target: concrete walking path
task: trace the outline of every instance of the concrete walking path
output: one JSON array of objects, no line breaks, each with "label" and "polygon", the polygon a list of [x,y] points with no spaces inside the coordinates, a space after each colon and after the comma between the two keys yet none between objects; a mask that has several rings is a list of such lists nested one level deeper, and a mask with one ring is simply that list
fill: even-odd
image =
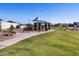
[{"label": "concrete walking path", "polygon": [[27,38],[29,38],[33,36],[40,35],[38,34],[42,34],[53,31],[55,30],[49,30],[49,31],[37,32],[33,31],[35,32],[27,32],[21,33],[17,33],[15,38],[10,39],[3,41],[0,42],[0,49],[2,49],[12,45],[18,42]]}]

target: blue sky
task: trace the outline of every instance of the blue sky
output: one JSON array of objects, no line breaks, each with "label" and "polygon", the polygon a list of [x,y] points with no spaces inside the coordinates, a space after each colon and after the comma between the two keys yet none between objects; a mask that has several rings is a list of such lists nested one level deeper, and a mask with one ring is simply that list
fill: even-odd
[{"label": "blue sky", "polygon": [[48,21],[52,23],[68,23],[72,22],[77,21],[79,22],[79,4],[70,4],[66,3],[64,4],[58,3],[60,4],[56,3],[24,3],[26,4],[22,3],[18,3],[14,4],[15,3],[11,4],[13,3],[6,3],[8,4],[3,3],[5,4],[0,4],[0,18],[4,20],[5,21],[11,20],[22,23],[27,23],[29,19],[29,22],[32,22],[30,21],[37,17],[39,17],[40,20],[44,20]]}]

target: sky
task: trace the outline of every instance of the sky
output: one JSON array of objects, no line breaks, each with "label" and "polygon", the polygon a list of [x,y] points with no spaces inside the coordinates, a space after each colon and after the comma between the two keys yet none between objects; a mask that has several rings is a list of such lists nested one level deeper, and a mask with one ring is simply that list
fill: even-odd
[{"label": "sky", "polygon": [[4,20],[5,21],[9,21],[10,20],[22,23],[26,23],[25,24],[29,22],[30,24],[32,21],[33,20],[37,17],[40,19],[38,20],[43,20],[53,23],[66,23],[79,22],[79,4],[77,3],[73,4],[75,3],[62,3],[64,4],[60,3],[0,3],[0,18]]}]

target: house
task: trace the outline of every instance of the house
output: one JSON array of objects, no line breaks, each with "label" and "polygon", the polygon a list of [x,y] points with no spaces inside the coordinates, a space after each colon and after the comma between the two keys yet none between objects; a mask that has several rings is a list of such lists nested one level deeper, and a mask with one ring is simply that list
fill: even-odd
[{"label": "house", "polygon": [[1,30],[9,29],[12,24],[15,28],[18,24],[19,26],[19,23],[15,22],[10,21],[12,22],[7,21],[9,22],[5,21],[2,21],[1,19],[0,24]]}]

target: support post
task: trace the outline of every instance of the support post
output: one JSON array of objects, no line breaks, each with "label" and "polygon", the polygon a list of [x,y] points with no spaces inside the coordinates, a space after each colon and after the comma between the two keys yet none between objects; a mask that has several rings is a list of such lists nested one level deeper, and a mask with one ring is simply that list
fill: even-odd
[{"label": "support post", "polygon": [[42,30],[41,29],[41,23],[38,23],[38,31]]},{"label": "support post", "polygon": [[34,23],[34,30],[37,30],[37,23]]},{"label": "support post", "polygon": [[48,22],[48,28],[50,31],[51,26],[50,22],[49,24]]},{"label": "support post", "polygon": [[48,29],[48,23],[45,23],[45,31],[49,30]]}]

